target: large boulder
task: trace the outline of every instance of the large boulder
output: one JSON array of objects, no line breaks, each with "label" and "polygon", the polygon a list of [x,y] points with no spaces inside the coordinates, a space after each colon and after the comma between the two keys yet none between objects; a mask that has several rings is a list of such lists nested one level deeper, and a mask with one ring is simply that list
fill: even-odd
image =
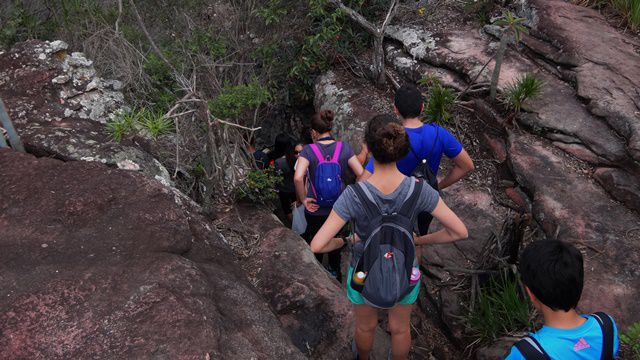
[{"label": "large boulder", "polygon": [[571,242],[582,250],[585,257],[585,284],[580,309],[585,312],[606,311],[613,315],[620,324],[627,326],[639,320],[640,303],[636,301],[640,293],[640,271],[637,265],[640,261],[640,232],[638,228],[640,216],[611,199],[605,191],[591,178],[572,163],[572,159],[552,147],[544,141],[527,134],[512,134],[509,143],[509,160],[517,180],[530,196],[533,203],[533,215],[541,226],[548,238]]},{"label": "large boulder", "polygon": [[610,126],[618,133],[628,140],[627,148],[634,159],[640,160],[640,96],[637,91],[640,86],[640,55],[637,50],[640,46],[638,39],[612,27],[598,11],[558,0],[532,0],[528,3],[536,17],[532,22],[534,39],[545,43],[547,47],[531,46],[532,49],[551,61],[559,60],[562,64],[573,67],[576,74],[577,92],[578,96],[586,100],[589,109],[594,115],[604,117]]},{"label": "large boulder", "polygon": [[185,358],[301,359],[305,356],[294,345],[267,303],[248,280],[234,254],[200,212],[197,206],[175,191],[139,173],[109,168],[97,162],[65,162],[49,158],[39,158],[5,149],[0,152],[0,168],[4,170],[0,182],[0,248],[0,359],[43,358],[53,359],[126,358]]},{"label": "large boulder", "polygon": [[236,212],[229,212],[221,222],[225,228],[237,233],[242,231],[239,225],[249,228],[251,233],[256,235],[257,250],[244,259],[244,266],[259,293],[266,299],[294,344],[301,352],[312,358],[325,359],[336,359],[349,357],[353,335],[354,321],[351,303],[347,300],[345,288],[332,278],[317,260],[304,240],[289,229],[285,228],[275,216],[247,205],[239,205]]},{"label": "large boulder", "polygon": [[50,156],[65,160],[81,160],[101,162],[110,166],[139,171],[166,183],[171,183],[169,173],[158,161],[133,143],[123,144],[112,141],[104,124],[119,112],[127,109],[121,89],[122,85],[118,81],[101,79],[96,73],[91,60],[79,52],[68,53],[66,44],[60,41],[46,42],[33,40],[17,44],[9,51],[0,53],[0,95],[14,124],[27,150],[40,156]]},{"label": "large boulder", "polygon": [[[542,134],[559,133],[576,138],[595,154],[593,158],[599,160],[598,156],[605,158],[598,163],[612,162],[623,163],[628,159],[624,141],[612,131],[607,123],[592,115],[576,96],[576,91],[553,75],[541,71],[537,65],[513,50],[508,50],[504,58],[499,79],[500,91],[526,73],[535,73],[545,82],[541,96],[525,106],[526,113],[520,118],[524,124]],[[492,59],[497,47],[491,36],[469,27],[440,34],[436,37],[420,27],[398,27],[389,27],[387,36],[401,43],[406,51],[422,62],[441,68],[454,70],[468,80],[477,79],[478,83],[490,82],[495,63]],[[407,61],[392,61],[393,65],[403,72]],[[426,44],[421,47],[416,44],[421,41]]]}]

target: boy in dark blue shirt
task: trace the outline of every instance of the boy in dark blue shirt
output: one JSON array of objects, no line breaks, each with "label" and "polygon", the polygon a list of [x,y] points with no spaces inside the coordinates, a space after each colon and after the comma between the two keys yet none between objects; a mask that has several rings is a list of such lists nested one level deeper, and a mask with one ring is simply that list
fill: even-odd
[{"label": "boy in dark blue shirt", "polygon": [[520,272],[526,291],[533,305],[544,316],[544,326],[538,331],[533,333],[513,346],[506,360],[531,359],[560,359],[565,360],[614,359],[618,350],[618,334],[614,321],[607,314],[580,315],[575,311],[583,288],[583,259],[581,254],[573,245],[559,241],[536,241],[525,248],[520,258]]},{"label": "boy in dark blue shirt", "polygon": [[[409,177],[422,160],[426,158],[434,175],[437,175],[442,156],[445,155],[453,160],[454,165],[446,175],[446,176],[438,181],[438,190],[441,190],[453,184],[471,172],[474,168],[473,162],[468,154],[463,148],[461,144],[450,132],[436,124],[424,124],[420,118],[424,105],[424,100],[420,91],[415,86],[407,84],[397,90],[394,99],[394,110],[400,117],[408,135],[412,151],[406,156],[397,162],[398,170]],[[428,232],[428,228],[432,218],[429,213],[420,213],[418,219],[419,235],[424,235]],[[363,182],[374,172],[373,159],[370,159],[361,178]]]}]

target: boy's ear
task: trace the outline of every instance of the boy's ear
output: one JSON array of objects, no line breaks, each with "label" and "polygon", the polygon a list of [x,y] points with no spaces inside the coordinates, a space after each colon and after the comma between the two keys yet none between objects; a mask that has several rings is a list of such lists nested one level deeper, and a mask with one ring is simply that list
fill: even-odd
[{"label": "boy's ear", "polygon": [[394,112],[395,114],[399,116],[400,116],[400,114],[396,106],[395,105],[393,106]]},{"label": "boy's ear", "polygon": [[529,288],[525,285],[525,290],[532,303],[534,303],[534,304],[539,301],[538,300],[536,297]]},{"label": "boy's ear", "polygon": [[422,102],[420,112],[421,114],[424,110],[424,105],[425,107],[424,102]]}]

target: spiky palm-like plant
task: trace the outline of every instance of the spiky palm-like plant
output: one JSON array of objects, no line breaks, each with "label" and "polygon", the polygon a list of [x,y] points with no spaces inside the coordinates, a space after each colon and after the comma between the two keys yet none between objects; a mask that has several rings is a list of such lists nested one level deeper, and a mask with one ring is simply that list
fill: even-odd
[{"label": "spiky palm-like plant", "polygon": [[525,101],[536,98],[536,97],[540,96],[544,82],[532,73],[528,73],[507,86],[501,101],[516,114],[520,112]]},{"label": "spiky palm-like plant", "polygon": [[500,43],[497,54],[496,53],[495,65],[492,76],[490,91],[490,96],[492,100],[495,100],[497,93],[500,71],[504,55],[506,51],[509,41],[513,36],[516,45],[520,42],[522,33],[528,33],[528,30],[523,25],[526,19],[517,17],[509,11],[503,13],[503,18],[495,22],[495,24],[504,28],[504,30],[501,36]]}]

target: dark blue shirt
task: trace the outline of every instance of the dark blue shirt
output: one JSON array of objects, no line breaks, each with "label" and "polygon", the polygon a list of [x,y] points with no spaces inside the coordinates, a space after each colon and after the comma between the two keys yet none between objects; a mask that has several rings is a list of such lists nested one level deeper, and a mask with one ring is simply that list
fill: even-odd
[{"label": "dark blue shirt", "polygon": [[[462,150],[462,145],[449,131],[435,124],[426,124],[418,128],[405,128],[409,138],[413,150],[420,156],[420,160],[416,158],[412,151],[409,151],[408,155],[396,162],[398,170],[407,176],[411,176],[412,173],[422,159],[429,155],[428,161],[433,173],[437,175],[441,159],[443,154],[450,158],[456,157]],[[366,166],[366,170],[373,174],[374,170],[373,159],[370,159]],[[436,139],[436,130],[437,132],[437,142]]]}]

